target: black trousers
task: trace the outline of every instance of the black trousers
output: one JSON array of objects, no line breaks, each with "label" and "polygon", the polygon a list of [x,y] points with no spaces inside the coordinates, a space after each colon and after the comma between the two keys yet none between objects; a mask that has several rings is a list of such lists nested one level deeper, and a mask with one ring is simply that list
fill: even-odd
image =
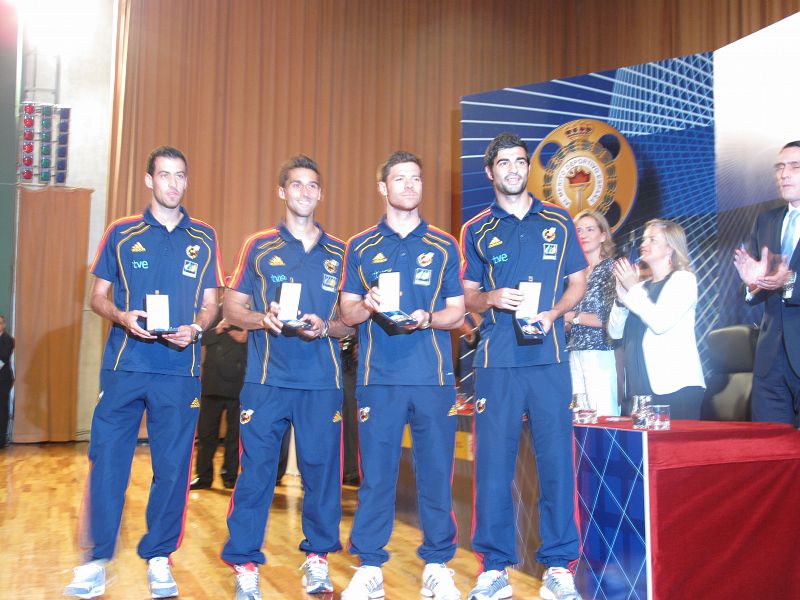
[{"label": "black trousers", "polygon": [[767,373],[761,376],[754,375],[753,379],[751,413],[754,422],[769,422],[784,423],[797,426],[800,415],[800,377],[793,371],[785,351],[776,352],[776,359]]},{"label": "black trousers", "polygon": [[203,395],[198,423],[197,439],[196,474],[199,483],[211,484],[213,480],[213,457],[219,441],[219,434],[222,412],[226,412],[226,419],[227,429],[224,442],[224,457],[222,469],[220,474],[223,481],[232,483],[236,480],[239,468],[239,423],[240,411],[238,398],[213,395]]},{"label": "black trousers", "polygon": [[0,447],[6,446],[8,442],[7,436],[8,432],[10,409],[10,393],[12,386],[12,381],[0,381]]}]

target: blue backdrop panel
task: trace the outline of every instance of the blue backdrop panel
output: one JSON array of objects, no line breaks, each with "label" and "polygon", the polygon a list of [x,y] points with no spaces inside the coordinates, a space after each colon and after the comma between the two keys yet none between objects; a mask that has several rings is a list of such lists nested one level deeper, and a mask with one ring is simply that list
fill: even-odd
[{"label": "blue backdrop panel", "polygon": [[[466,221],[488,205],[494,197],[491,185],[484,172],[483,155],[488,142],[501,131],[513,131],[525,138],[531,152],[556,127],[581,117],[608,122],[625,136],[636,156],[639,181],[638,197],[630,213],[615,234],[620,254],[635,254],[643,224],[651,218],[668,218],[679,222],[686,230],[700,291],[697,315],[697,332],[700,340],[718,324],[718,311],[712,309],[717,290],[717,215],[715,178],[713,64],[711,53],[703,53],[513,88],[505,88],[462,98],[462,220]],[[701,358],[706,361],[704,343],[700,342]]]}]

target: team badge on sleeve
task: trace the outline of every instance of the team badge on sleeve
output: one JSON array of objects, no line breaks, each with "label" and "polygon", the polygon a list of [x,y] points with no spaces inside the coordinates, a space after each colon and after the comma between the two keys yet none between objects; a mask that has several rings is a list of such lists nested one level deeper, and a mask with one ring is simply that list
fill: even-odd
[{"label": "team badge on sleeve", "polygon": [[191,246],[187,246],[186,251],[187,256],[191,259],[194,259],[198,257],[200,250],[200,246],[198,245],[189,245]]},{"label": "team badge on sleeve", "polygon": [[240,424],[244,425],[250,422],[252,418],[253,413],[253,409],[247,409],[241,411],[240,416]]}]

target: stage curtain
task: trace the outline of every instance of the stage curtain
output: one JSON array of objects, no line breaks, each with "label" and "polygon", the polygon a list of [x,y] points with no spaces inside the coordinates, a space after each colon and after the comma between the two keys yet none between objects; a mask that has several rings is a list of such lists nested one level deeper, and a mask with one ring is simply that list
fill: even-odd
[{"label": "stage curtain", "polygon": [[456,233],[460,227],[460,152],[459,103],[462,96],[506,86],[526,84],[718,48],[799,10],[799,0],[764,2],[760,0],[558,0],[292,0],[119,0],[118,54],[114,98],[108,220],[141,210],[148,198],[143,182],[145,156],[155,145],[170,144],[185,150],[189,161],[189,186],[186,203],[190,213],[213,224],[220,234],[225,267],[230,270],[242,239],[251,232],[274,224],[284,212],[276,193],[279,163],[294,153],[305,152],[320,162],[326,199],[318,211],[319,222],[331,233],[343,239],[375,223],[383,211],[375,182],[376,166],[393,150],[403,148],[420,154],[425,164],[423,214],[430,222]]},{"label": "stage curtain", "polygon": [[73,439],[75,429],[81,324],[87,269],[86,261],[91,189],[51,187],[43,188],[21,188],[19,194],[16,288],[15,354],[16,370],[13,442],[69,441]]}]

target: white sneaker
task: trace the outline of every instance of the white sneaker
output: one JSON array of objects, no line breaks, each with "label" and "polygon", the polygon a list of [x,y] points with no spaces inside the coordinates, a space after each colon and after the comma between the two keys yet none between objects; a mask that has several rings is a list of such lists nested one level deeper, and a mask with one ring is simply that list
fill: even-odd
[{"label": "white sneaker", "polygon": [[151,597],[155,599],[178,597],[178,590],[177,585],[171,573],[169,561],[168,557],[155,557],[148,560],[148,580],[151,592]]},{"label": "white sneaker", "polygon": [[448,568],[442,563],[427,563],[422,575],[422,588],[420,592],[422,596],[439,600],[460,600],[460,593],[455,584],[453,579],[454,571]]},{"label": "white sneaker", "polygon": [[95,560],[73,568],[74,574],[72,582],[64,588],[63,596],[74,597],[84,599],[90,599],[103,595],[105,591],[106,575],[105,570],[106,560]]},{"label": "white sneaker", "polygon": [[253,563],[247,563],[242,565],[235,565],[234,570],[236,573],[236,581],[235,600],[263,600],[259,588],[259,575],[257,566]]},{"label": "white sneaker", "polygon": [[307,594],[322,594],[332,592],[334,588],[331,580],[329,576],[328,566],[328,562],[325,557],[314,554],[309,554],[306,560],[300,568],[304,573],[301,580],[302,586]]},{"label": "white sneaker", "polygon": [[489,570],[481,573],[478,578],[475,586],[469,593],[468,600],[501,600],[511,598],[512,594],[512,588],[509,582],[508,575],[505,570]]},{"label": "white sneaker", "polygon": [[385,597],[381,567],[369,566],[360,566],[356,571],[348,585],[342,593],[341,600],[372,600]]},{"label": "white sneaker", "polygon": [[546,600],[583,600],[575,587],[574,578],[572,574],[568,569],[560,567],[550,567],[545,571],[540,590],[540,598]]}]

